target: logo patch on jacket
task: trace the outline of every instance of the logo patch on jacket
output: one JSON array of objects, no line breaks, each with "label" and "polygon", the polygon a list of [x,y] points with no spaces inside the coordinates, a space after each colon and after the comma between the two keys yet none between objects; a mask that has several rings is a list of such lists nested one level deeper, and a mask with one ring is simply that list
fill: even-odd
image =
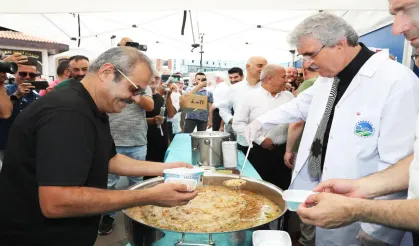
[{"label": "logo patch on jacket", "polygon": [[372,124],[368,121],[360,121],[355,125],[354,134],[360,137],[370,137],[374,135],[375,131],[375,129]]}]

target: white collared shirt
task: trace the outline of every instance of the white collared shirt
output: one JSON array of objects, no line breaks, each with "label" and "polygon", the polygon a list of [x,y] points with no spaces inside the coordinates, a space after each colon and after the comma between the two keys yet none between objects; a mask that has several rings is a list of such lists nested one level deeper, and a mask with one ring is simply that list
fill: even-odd
[{"label": "white collared shirt", "polygon": [[[180,106],[180,100],[181,94],[177,92],[173,92],[173,94],[172,92],[170,96],[172,103],[172,104],[176,110],[178,112],[179,112]],[[168,118],[167,122],[172,122],[176,121],[175,117],[171,117],[173,118]]]},{"label": "white collared shirt", "polygon": [[213,93],[214,101],[213,106],[217,108],[218,108],[219,104],[224,101],[228,101],[229,99],[230,92],[231,86],[224,82],[220,83],[216,86],[214,91]]},{"label": "white collared shirt", "polygon": [[227,125],[233,117],[232,112],[231,114],[231,109],[236,110],[238,105],[242,98],[243,99],[250,92],[261,87],[261,83],[259,81],[255,86],[251,86],[247,79],[244,79],[244,80],[231,86],[228,94],[229,94],[228,100],[219,103],[218,107],[220,111],[220,115],[223,120]]},{"label": "white collared shirt", "polygon": [[[249,124],[255,119],[271,110],[291,101],[294,97],[289,91],[284,91],[273,96],[262,86],[248,93],[246,97],[241,100],[238,107],[236,108],[233,120],[233,128],[237,135],[237,143],[243,146],[249,146],[243,135],[245,126]],[[266,138],[270,138],[275,144],[282,144],[287,141],[288,124],[280,124],[276,126],[264,131],[263,134],[254,142],[260,145]]]}]

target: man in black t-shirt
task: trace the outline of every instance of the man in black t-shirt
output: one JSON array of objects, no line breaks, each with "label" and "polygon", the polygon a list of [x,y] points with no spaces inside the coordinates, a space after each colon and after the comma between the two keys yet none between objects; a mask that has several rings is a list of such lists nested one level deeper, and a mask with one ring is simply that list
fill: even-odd
[{"label": "man in black t-shirt", "polygon": [[[163,96],[159,94],[161,79],[157,74],[150,82],[150,87],[152,91],[154,104],[154,109],[150,112],[146,112],[146,116],[148,127],[147,138],[148,148],[147,153],[146,160],[151,161],[160,161],[160,162],[164,160],[164,156],[169,144],[169,136],[166,118],[168,112],[167,111],[165,103],[166,102]],[[160,114],[162,108],[165,109],[163,117]],[[166,94],[165,89],[166,88],[162,88],[163,94],[164,95]]]},{"label": "man in black t-shirt", "polygon": [[111,135],[107,113],[118,113],[129,103],[140,99],[136,94],[141,89],[146,87],[152,75],[151,62],[144,54],[133,48],[119,47],[110,49],[98,57],[89,68],[89,72],[82,81],[72,80],[67,88],[54,91],[32,104],[17,117],[11,129],[2,171],[0,175],[0,245],[17,245],[54,246],[58,245],[89,246],[95,244],[100,215],[107,212],[140,205],[177,206],[186,204],[197,195],[197,192],[187,192],[185,185],[173,184],[161,184],[151,188],[142,190],[106,190],[108,172],[125,176],[160,176],[165,168],[182,167],[191,166],[185,163],[172,163],[168,164],[138,161],[116,153],[113,139]]}]

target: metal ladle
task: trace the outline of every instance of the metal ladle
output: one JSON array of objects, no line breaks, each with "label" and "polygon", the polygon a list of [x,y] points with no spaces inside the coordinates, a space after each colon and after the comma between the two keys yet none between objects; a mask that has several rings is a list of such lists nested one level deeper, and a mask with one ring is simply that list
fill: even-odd
[{"label": "metal ladle", "polygon": [[248,156],[253,145],[251,143],[247,151],[242,167],[238,178],[232,179],[227,180],[223,182],[223,185],[235,190],[240,190],[246,183],[246,181],[242,179],[241,179],[243,171],[247,162]]}]

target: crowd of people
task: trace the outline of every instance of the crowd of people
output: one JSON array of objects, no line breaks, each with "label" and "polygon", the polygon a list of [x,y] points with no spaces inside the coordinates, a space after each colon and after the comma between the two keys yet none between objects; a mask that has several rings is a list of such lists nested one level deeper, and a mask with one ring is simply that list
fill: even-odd
[{"label": "crowd of people", "polygon": [[[165,153],[176,134],[210,130],[228,132],[244,154],[250,149],[249,160],[263,179],[283,189],[313,190],[318,193],[311,196],[299,208],[301,236],[297,245],[399,245],[417,237],[419,215],[415,211],[419,208],[417,175],[419,164],[413,153],[419,151],[415,136],[419,111],[419,79],[410,69],[396,62],[385,52],[373,52],[360,42],[358,34],[343,18],[327,13],[319,13],[307,18],[292,31],[289,40],[300,55],[302,66],[298,68],[270,64],[264,57],[254,56],[247,60],[245,71],[237,67],[228,70],[228,76],[218,72],[211,82],[203,72],[195,73],[192,86],[184,87],[181,74],[163,74],[155,69],[150,59],[143,53],[132,47],[124,47],[129,38],[123,38],[117,47],[109,49],[92,61],[80,54],[61,62],[57,68],[57,77],[45,90],[35,91],[32,82],[40,79],[35,60],[17,53],[2,60],[19,64],[13,81],[4,73],[0,73],[0,215],[0,244],[9,245],[93,245],[97,235],[107,235],[112,232],[115,221],[115,211],[138,205],[181,206],[197,196],[197,192],[186,192],[186,187],[178,184],[163,184],[143,190],[118,190],[116,186],[121,176],[126,176],[130,186],[150,177],[160,176],[165,168],[193,166],[182,162],[163,164]],[[390,12],[395,16],[393,34],[404,34],[419,54],[419,2],[415,1],[390,0]],[[193,94],[207,97],[206,110],[184,112],[184,99]],[[419,67],[419,58],[414,54],[415,63]],[[286,213],[285,218],[286,226],[290,213]],[[215,83],[215,89],[210,88],[209,83]],[[169,80],[162,82],[163,75]]]}]

